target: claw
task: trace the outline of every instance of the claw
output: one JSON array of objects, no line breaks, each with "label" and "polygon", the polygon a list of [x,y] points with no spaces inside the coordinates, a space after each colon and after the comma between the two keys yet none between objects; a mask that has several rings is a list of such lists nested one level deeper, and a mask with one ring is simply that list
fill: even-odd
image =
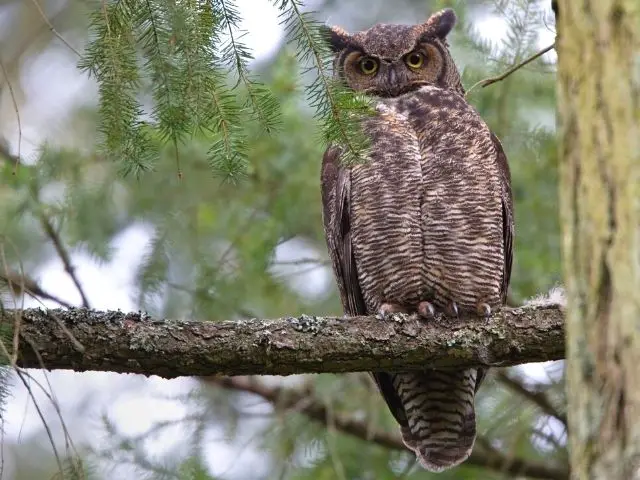
[{"label": "claw", "polygon": [[492,313],[492,310],[490,306],[486,303],[479,303],[477,307],[477,311],[480,316],[487,318],[491,317]]},{"label": "claw", "polygon": [[451,301],[448,307],[448,311],[449,315],[458,318],[459,316],[459,310],[456,302],[455,301]]},{"label": "claw", "polygon": [[431,319],[435,318],[435,309],[432,303],[427,301],[423,301],[418,304],[418,313],[422,318]]},{"label": "claw", "polygon": [[396,313],[406,313],[406,310],[401,306],[396,304],[388,303],[383,303],[380,307],[378,312],[378,316],[382,319],[386,319]]}]

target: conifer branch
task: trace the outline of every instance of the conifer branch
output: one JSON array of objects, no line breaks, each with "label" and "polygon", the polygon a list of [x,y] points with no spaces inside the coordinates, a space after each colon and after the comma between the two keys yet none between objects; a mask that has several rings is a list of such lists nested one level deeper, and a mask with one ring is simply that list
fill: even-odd
[{"label": "conifer branch", "polygon": [[[281,375],[324,372],[333,373],[380,370],[391,371],[430,367],[507,366],[517,364],[562,359],[564,354],[563,313],[559,307],[527,306],[498,312],[489,320],[472,317],[455,320],[439,317],[435,321],[425,322],[399,314],[386,320],[370,317],[339,318],[333,317],[286,317],[281,319],[213,322],[155,320],[143,313],[103,312],[86,309],[51,310],[29,309],[22,311],[7,310],[0,315],[5,335],[13,335],[15,315],[20,317],[20,366],[39,368],[38,356],[42,357],[47,368],[138,373],[172,378],[180,376],[267,374]],[[84,352],[78,351],[77,342],[83,346]],[[67,330],[76,342],[67,339]]]},{"label": "conifer branch", "polygon": [[289,39],[297,44],[297,55],[301,64],[312,64],[311,70],[316,70],[317,77],[307,90],[312,105],[316,110],[316,115],[320,118],[325,143],[342,145],[343,149],[341,161],[348,165],[367,157],[368,140],[362,130],[360,123],[362,116],[373,112],[368,98],[363,94],[350,91],[332,78],[330,71],[333,61],[333,56],[328,47],[325,32],[319,23],[312,20],[309,12],[303,12],[301,0],[280,0],[275,2],[282,13],[285,30]]},{"label": "conifer branch", "polygon": [[235,92],[227,83],[226,73],[220,53],[214,48],[219,44],[223,21],[211,0],[200,5],[193,20],[195,35],[177,39],[177,47],[185,54],[186,68],[182,75],[189,79],[185,91],[185,98],[190,99],[193,131],[206,130],[213,132],[216,136],[208,152],[208,159],[213,171],[231,180],[244,175],[246,169],[248,148],[244,125],[244,111],[237,102]]},{"label": "conifer branch", "polygon": [[[267,385],[252,377],[210,377],[205,379],[208,383],[225,388],[257,395],[273,405],[274,409],[288,413],[298,413],[306,416],[311,420],[332,428],[342,433],[353,436],[367,442],[371,442],[392,450],[408,451],[399,435],[379,430],[372,429],[365,419],[359,419],[335,412],[329,412],[329,407],[311,393],[292,388]],[[530,478],[564,480],[569,478],[568,472],[520,457],[508,456],[495,449],[487,450],[481,446],[488,442],[479,437],[476,447],[464,464],[488,469],[510,474],[512,476],[526,476]]]},{"label": "conifer branch", "polygon": [[138,93],[141,77],[138,66],[136,38],[134,34],[136,14],[140,9],[139,0],[122,0],[118,2],[102,2],[90,15],[90,30],[92,38],[78,64],[79,68],[96,78],[98,84],[100,124],[99,123],[100,145],[104,153],[120,162],[124,174],[133,173],[137,175],[149,169],[156,155],[155,149],[145,123],[141,121],[143,109],[138,98]]},{"label": "conifer branch", "polygon": [[238,76],[238,81],[244,85],[248,98],[248,104],[263,128],[268,133],[277,128],[280,122],[280,117],[279,103],[273,94],[263,85],[250,78],[248,70],[248,61],[253,57],[243,44],[239,42],[234,30],[238,28],[240,17],[233,0],[215,0],[214,3],[221,14],[222,27],[226,28],[229,40],[222,56],[231,59]]},{"label": "conifer branch", "polygon": [[[145,0],[146,14],[139,17],[140,26],[143,30],[141,36],[144,42],[144,50],[147,56],[147,60],[153,71],[155,106],[154,114],[157,118],[162,136],[170,139],[175,152],[176,164],[178,178],[182,178],[179,151],[179,137],[184,134],[185,126],[188,122],[188,113],[179,98],[177,91],[177,84],[172,80],[176,78],[175,67],[172,56],[167,50],[171,44],[170,33],[167,29],[161,29],[160,23],[155,19],[156,4],[152,5],[150,0]],[[144,31],[144,25],[148,22],[148,30]],[[162,35],[162,43],[160,39]]]}]

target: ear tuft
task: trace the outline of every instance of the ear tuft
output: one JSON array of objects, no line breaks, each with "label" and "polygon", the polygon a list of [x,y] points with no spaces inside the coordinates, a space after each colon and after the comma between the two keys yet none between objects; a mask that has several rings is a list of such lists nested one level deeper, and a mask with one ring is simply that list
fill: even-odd
[{"label": "ear tuft", "polygon": [[432,32],[439,38],[444,39],[450,32],[456,24],[457,18],[454,10],[447,8],[434,13],[429,18],[425,23],[425,31]]},{"label": "ear tuft", "polygon": [[344,49],[350,42],[351,35],[342,28],[337,26],[331,27],[324,25],[320,27],[321,32],[326,39],[331,49],[334,53]]}]

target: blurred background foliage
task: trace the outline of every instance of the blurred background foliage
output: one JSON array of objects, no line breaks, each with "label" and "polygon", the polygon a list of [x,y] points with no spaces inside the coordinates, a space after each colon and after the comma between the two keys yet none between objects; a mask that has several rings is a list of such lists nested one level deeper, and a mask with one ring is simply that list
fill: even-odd
[{"label": "blurred background foliage", "polygon": [[[259,123],[246,124],[246,173],[241,182],[226,182],[214,173],[210,160],[211,139],[205,135],[193,135],[179,145],[182,178],[177,174],[175,145],[153,131],[148,136],[153,168],[139,176],[123,176],[121,166],[98,148],[98,89],[75,67],[86,43],[93,2],[76,0],[0,0],[0,227],[3,301],[6,308],[21,304],[21,290],[29,290],[24,301],[96,306],[72,266],[84,261],[107,266],[127,251],[131,260],[118,265],[129,273],[129,304],[107,301],[105,308],[141,308],[159,317],[211,320],[342,313],[329,267],[322,230],[318,171],[324,147],[317,122],[303,89],[313,79],[297,61],[295,47],[282,40],[272,53],[249,63],[249,69],[279,104],[279,130],[267,135]],[[180,404],[181,418],[159,420],[141,434],[127,435],[106,408],[99,418],[81,413],[105,391],[128,387],[111,375],[97,390],[89,387],[88,375],[74,375],[74,406],[60,405],[66,429],[45,429],[46,420],[59,423],[56,407],[43,408],[44,421],[28,435],[4,436],[2,478],[305,479],[424,479],[436,476],[414,466],[414,457],[402,449],[396,428],[367,374],[267,378],[201,379],[166,397]],[[515,305],[554,286],[560,279],[554,62],[546,55],[496,85],[474,90],[468,97],[502,141],[510,161],[515,199],[517,238],[509,302]],[[480,435],[472,461],[436,477],[445,479],[567,478],[562,364],[553,364],[547,368],[494,370],[477,397]],[[467,88],[484,78],[500,73],[540,49],[540,35],[554,28],[549,2],[531,1],[324,1],[308,2],[317,20],[358,31],[378,22],[417,23],[442,6],[454,6],[460,21],[449,40]],[[74,292],[45,288],[46,266],[53,262],[77,279]],[[38,380],[13,373],[10,388],[30,390]],[[68,383],[53,373],[41,390],[54,392]],[[166,431],[178,445],[158,454],[158,442],[169,442]],[[497,18],[505,32],[497,42],[493,31]],[[25,419],[3,415],[4,422],[19,425]],[[9,410],[34,417],[35,409]],[[136,387],[145,388],[147,379],[136,379]],[[239,85],[237,95],[246,95],[246,86]]]}]

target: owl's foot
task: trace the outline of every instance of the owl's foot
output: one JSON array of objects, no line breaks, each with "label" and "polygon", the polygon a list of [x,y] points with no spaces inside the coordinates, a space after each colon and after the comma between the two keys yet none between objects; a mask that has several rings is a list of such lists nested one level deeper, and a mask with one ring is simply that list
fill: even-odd
[{"label": "owl's foot", "polygon": [[492,313],[492,309],[491,308],[487,303],[482,302],[477,305],[477,314],[482,317],[487,318],[491,317]]},{"label": "owl's foot", "polygon": [[459,309],[456,302],[455,301],[451,301],[447,306],[445,310],[446,315],[450,317],[453,317],[458,318],[459,316]]},{"label": "owl's foot", "polygon": [[430,302],[426,301],[421,301],[418,305],[418,312],[419,316],[425,319],[435,319],[435,309],[434,305]]},{"label": "owl's foot", "polygon": [[407,309],[402,306],[397,304],[387,303],[383,303],[380,307],[378,312],[377,317],[382,320],[393,319],[393,315],[397,313],[407,313]]}]

